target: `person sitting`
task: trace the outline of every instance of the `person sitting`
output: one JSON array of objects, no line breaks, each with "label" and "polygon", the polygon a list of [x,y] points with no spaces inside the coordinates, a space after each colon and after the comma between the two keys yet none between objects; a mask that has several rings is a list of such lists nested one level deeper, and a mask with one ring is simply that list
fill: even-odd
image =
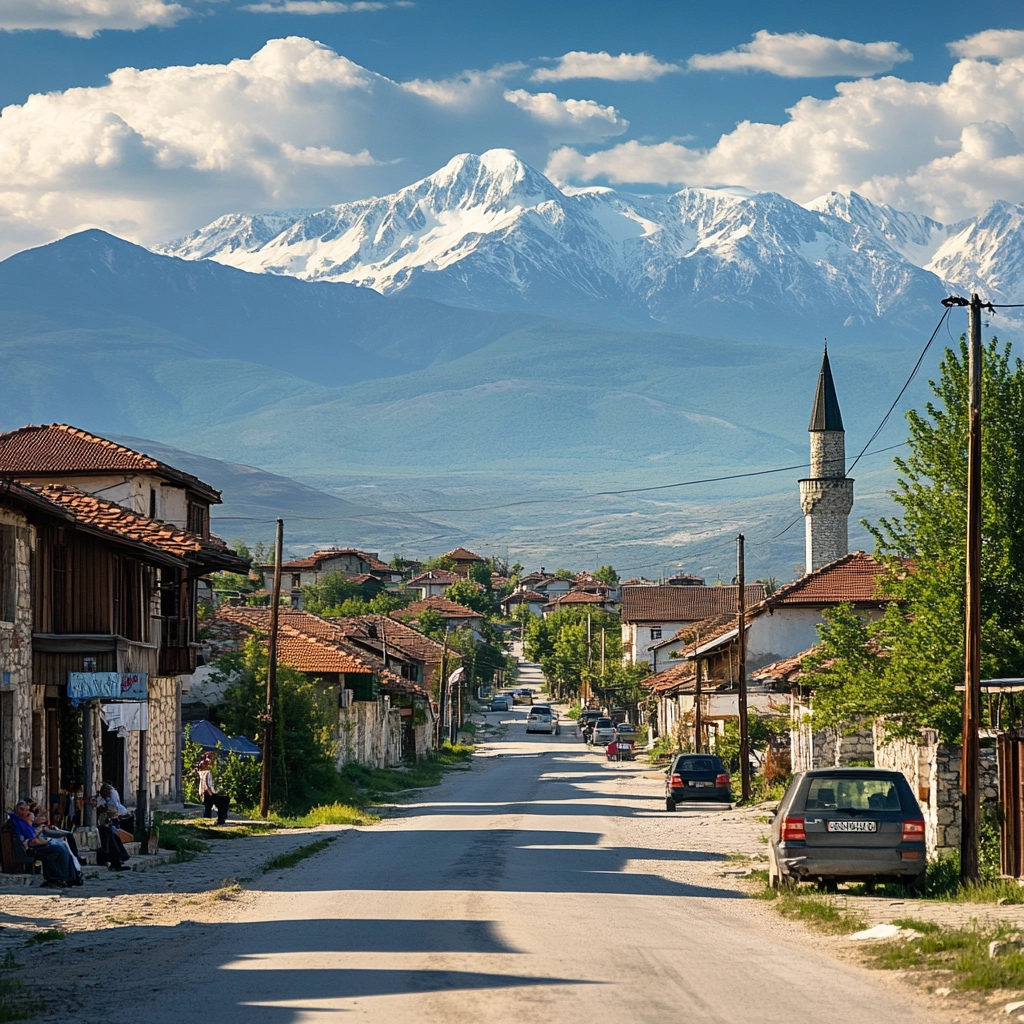
[{"label": "person sitting", "polygon": [[77,862],[79,855],[76,840],[72,832],[64,830],[50,824],[49,818],[39,804],[32,800],[27,801],[29,808],[33,815],[34,825],[39,834],[47,838],[58,839],[66,843],[73,857]]},{"label": "person sitting", "polygon": [[199,781],[199,794],[204,804],[204,817],[209,819],[213,806],[217,807],[217,825],[225,825],[230,805],[230,799],[227,794],[217,791],[213,778],[212,769],[217,759],[217,753],[212,750],[203,755],[197,766]]},{"label": "person sitting", "polygon": [[43,888],[65,889],[77,881],[69,847],[62,842],[38,835],[33,822],[34,817],[27,801],[23,800],[18,802],[8,816],[17,841],[21,842],[26,854],[30,857],[41,862],[44,876]]},{"label": "person sitting", "polygon": [[127,812],[121,803],[116,790],[108,783],[104,783],[96,800],[97,824],[100,840],[100,848],[97,854],[97,863],[107,863],[110,870],[118,871],[129,870],[127,863],[130,857],[120,837],[120,811]]}]

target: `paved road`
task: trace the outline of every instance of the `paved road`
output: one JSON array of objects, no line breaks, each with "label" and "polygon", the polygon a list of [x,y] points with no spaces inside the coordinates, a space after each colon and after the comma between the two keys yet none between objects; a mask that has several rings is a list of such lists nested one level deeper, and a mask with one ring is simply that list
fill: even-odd
[{"label": "paved road", "polygon": [[632,765],[609,765],[586,751],[568,728],[560,738],[525,736],[523,710],[510,713],[507,737],[478,757],[472,771],[460,773],[381,826],[348,833],[326,852],[292,870],[262,877],[240,903],[227,905],[228,924],[181,926],[142,955],[125,960],[117,1005],[135,1007],[152,1024],[198,1020],[276,1024],[357,1019],[392,1024],[411,1022],[679,1022],[739,1024],[829,1020],[833,1024],[910,1024],[937,1016],[923,1011],[885,976],[860,969],[823,952],[764,905],[742,897],[720,874],[721,863],[710,849],[728,842],[729,811],[665,814],[658,785]]}]

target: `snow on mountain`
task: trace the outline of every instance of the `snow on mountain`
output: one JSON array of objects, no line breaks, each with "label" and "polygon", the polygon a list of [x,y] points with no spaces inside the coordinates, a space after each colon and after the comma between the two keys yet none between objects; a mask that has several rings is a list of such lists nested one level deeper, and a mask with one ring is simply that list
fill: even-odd
[{"label": "snow on mountain", "polygon": [[433,174],[395,193],[300,214],[224,217],[158,251],[188,259],[212,259],[247,271],[357,284],[385,294],[406,291],[456,305],[490,309],[523,309],[576,319],[707,327],[723,317],[767,330],[770,324],[810,319],[820,326],[869,326],[879,320],[913,331],[940,296],[941,283],[920,265],[945,239],[943,226],[926,218],[875,205],[855,194],[833,193],[805,207],[775,193],[736,188],[685,188],[672,195],[634,195],[600,187],[561,189],[508,150],[490,150],[480,155],[462,154]]},{"label": "snow on mountain", "polygon": [[1013,303],[1024,302],[1024,206],[999,201],[995,203],[979,218],[952,226],[947,240],[937,249],[927,267],[956,290],[965,293],[977,291],[988,301]]}]

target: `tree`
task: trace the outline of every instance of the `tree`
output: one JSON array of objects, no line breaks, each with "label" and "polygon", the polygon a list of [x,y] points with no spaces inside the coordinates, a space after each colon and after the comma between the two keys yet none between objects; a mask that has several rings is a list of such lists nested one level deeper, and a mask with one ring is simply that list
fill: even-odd
[{"label": "tree", "polygon": [[620,578],[618,574],[611,565],[605,565],[596,570],[592,575],[597,579],[603,581],[611,587],[615,587],[619,582]]},{"label": "tree", "polygon": [[[546,678],[559,696],[572,696],[579,693],[581,682],[585,679],[592,681],[600,678],[600,630],[605,629],[605,663],[607,672],[614,672],[621,662],[621,630],[618,616],[602,611],[592,611],[579,607],[570,607],[559,610],[546,618],[532,618],[528,624],[524,644],[524,653],[528,659],[540,664]],[[591,643],[588,658],[587,629],[588,614],[591,621]]]},{"label": "tree", "polygon": [[447,627],[446,620],[434,609],[428,607],[421,612],[418,618],[417,627],[422,633],[439,642],[443,642]]},{"label": "tree", "polygon": [[491,567],[484,563],[474,563],[470,568],[468,572],[468,579],[477,582],[489,592],[492,588],[492,572]]},{"label": "tree", "polygon": [[561,568],[555,570],[555,578],[574,581],[577,575],[570,569]]},{"label": "tree", "polygon": [[[813,664],[806,682],[821,689],[814,710],[840,723],[857,714],[886,714],[891,732],[910,735],[923,726],[937,728],[948,741],[957,742],[961,727],[961,699],[954,687],[963,681],[968,406],[966,345],[962,340],[958,351],[947,350],[924,413],[908,412],[910,455],[894,460],[899,474],[895,498],[902,515],[883,519],[875,526],[865,523],[875,538],[877,555],[887,566],[880,590],[902,604],[893,604],[880,622],[862,626],[838,609],[820,629],[824,652],[837,655],[836,665]],[[994,338],[983,351],[982,554],[982,674],[989,677],[1024,676],[1024,459],[1024,365]],[[851,673],[850,686],[840,685],[843,672]]]},{"label": "tree", "polygon": [[445,597],[449,600],[478,612],[483,616],[490,616],[497,610],[493,596],[479,583],[469,579],[463,579],[445,588]]},{"label": "tree", "polygon": [[364,598],[364,592],[361,584],[351,582],[342,571],[324,574],[315,584],[307,585],[302,588],[304,607],[316,615],[338,608],[351,599],[360,600]]},{"label": "tree", "polygon": [[443,555],[425,561],[422,566],[422,572],[441,569],[449,571],[454,571],[457,564],[454,559],[448,556]]}]

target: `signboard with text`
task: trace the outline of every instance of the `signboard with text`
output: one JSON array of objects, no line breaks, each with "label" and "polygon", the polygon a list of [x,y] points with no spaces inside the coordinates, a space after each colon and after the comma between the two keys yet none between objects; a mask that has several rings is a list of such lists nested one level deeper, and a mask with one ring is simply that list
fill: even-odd
[{"label": "signboard with text", "polygon": [[103,672],[70,672],[68,676],[68,696],[72,701],[97,700],[145,701],[148,697],[148,673],[135,673]]}]

